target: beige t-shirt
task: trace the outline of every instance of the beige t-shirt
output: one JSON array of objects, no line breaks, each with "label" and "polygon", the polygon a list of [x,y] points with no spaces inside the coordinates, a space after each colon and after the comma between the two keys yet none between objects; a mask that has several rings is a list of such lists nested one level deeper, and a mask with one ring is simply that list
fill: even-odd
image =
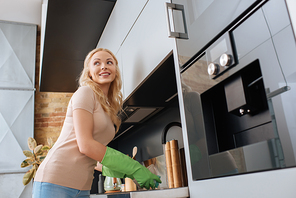
[{"label": "beige t-shirt", "polygon": [[94,168],[96,165],[96,161],[79,152],[73,122],[73,110],[78,109],[84,109],[93,114],[94,123],[93,132],[93,138],[97,141],[105,145],[106,145],[115,137],[115,128],[109,116],[103,110],[100,103],[96,99],[95,94],[91,88],[86,86],[82,86],[73,95],[69,103],[65,120],[60,136],[44,160],[39,167],[34,180],[42,182],[47,182],[81,190],[90,190],[93,178]]}]

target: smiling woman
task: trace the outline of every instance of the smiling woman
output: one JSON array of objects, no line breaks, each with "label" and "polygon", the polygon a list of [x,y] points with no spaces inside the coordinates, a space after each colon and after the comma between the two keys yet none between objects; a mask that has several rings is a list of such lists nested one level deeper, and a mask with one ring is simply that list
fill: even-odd
[{"label": "smiling woman", "polygon": [[69,103],[65,121],[60,136],[38,169],[35,177],[33,191],[33,198],[64,197],[63,195],[69,195],[66,197],[89,197],[91,186],[93,179],[93,173],[97,162],[101,162],[103,175],[112,177],[116,174],[123,178],[126,177],[135,178],[141,186],[150,189],[150,187],[155,188],[154,180],[161,183],[160,179],[139,163],[122,153],[106,146],[112,140],[119,128],[121,122],[118,116],[117,116],[122,104],[121,81],[117,60],[113,53],[105,49],[99,48],[91,51],[87,56],[84,62],[84,67],[79,80],[80,87],[73,95]]},{"label": "smiling woman", "polygon": [[[117,114],[121,108],[122,102],[122,95],[121,90],[122,84],[120,70],[119,70],[117,58],[115,56],[109,49],[98,48],[91,51],[87,56],[84,62],[84,68],[81,74],[79,81],[79,86],[88,86],[92,88],[98,98],[98,99],[101,104],[103,109],[107,112],[118,129],[120,124],[120,120],[117,116]],[[113,76],[102,77],[98,75],[104,72],[105,68],[109,70],[107,71]],[[109,65],[112,60],[112,70],[110,68],[111,66],[106,66],[108,62]],[[105,67],[98,66],[96,66],[101,64]]]}]

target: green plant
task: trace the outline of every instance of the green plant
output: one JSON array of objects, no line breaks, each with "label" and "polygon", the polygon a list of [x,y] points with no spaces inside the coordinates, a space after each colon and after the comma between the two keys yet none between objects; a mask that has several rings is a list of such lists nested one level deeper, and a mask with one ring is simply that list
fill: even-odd
[{"label": "green plant", "polygon": [[48,138],[47,141],[48,145],[37,145],[36,141],[34,138],[30,137],[28,139],[28,146],[31,151],[27,150],[22,151],[27,158],[21,163],[21,168],[26,168],[24,167],[32,166],[32,168],[28,171],[25,174],[23,178],[23,184],[26,185],[35,177],[35,174],[38,168],[41,163],[45,158],[48,152],[52,147],[54,143],[51,138]]}]

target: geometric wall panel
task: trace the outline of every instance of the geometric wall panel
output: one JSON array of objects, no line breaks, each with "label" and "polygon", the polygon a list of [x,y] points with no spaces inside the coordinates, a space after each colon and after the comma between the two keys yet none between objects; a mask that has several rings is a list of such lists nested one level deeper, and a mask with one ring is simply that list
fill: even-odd
[{"label": "geometric wall panel", "polygon": [[27,142],[28,137],[33,137],[34,133],[34,111],[35,73],[36,51],[36,39],[37,25],[0,21],[0,173],[24,172],[28,169],[20,168],[20,164],[25,158],[22,151],[28,149]]},{"label": "geometric wall panel", "polygon": [[23,172],[24,170],[20,168],[20,163],[27,158],[23,155],[22,150],[17,141],[10,130],[9,129],[3,137],[1,142],[0,143],[0,170],[5,173],[10,172]]},{"label": "geometric wall panel", "polygon": [[20,168],[20,164],[25,158],[22,152],[24,150],[28,150],[27,141],[28,137],[33,137],[34,129],[34,91],[24,91],[4,90],[0,90],[0,152],[0,172],[25,172],[27,169]]},{"label": "geometric wall panel", "polygon": [[31,198],[32,196],[32,183],[31,181],[28,185],[24,186],[22,182],[23,174],[24,173],[17,173],[15,174],[0,174],[0,186],[1,198]]},{"label": "geometric wall panel", "polygon": [[[28,103],[32,102],[32,98],[34,97],[34,91],[13,90],[0,90],[0,104],[1,104],[0,108],[0,112],[10,127],[13,125],[16,120],[20,115],[27,105],[29,105]],[[29,116],[29,113],[33,113],[28,111],[27,116]]]},{"label": "geometric wall panel", "polygon": [[22,180],[23,174],[31,167],[23,168],[20,167],[21,162],[26,158],[23,154],[23,150],[28,150],[27,141],[28,137],[34,137],[34,108],[35,76],[37,25],[0,21],[0,197],[27,198],[31,198],[32,182],[25,186],[23,185]]},{"label": "geometric wall panel", "polygon": [[0,21],[0,78],[0,88],[15,88],[34,89],[35,73],[35,68],[36,40],[36,25],[12,23]]}]

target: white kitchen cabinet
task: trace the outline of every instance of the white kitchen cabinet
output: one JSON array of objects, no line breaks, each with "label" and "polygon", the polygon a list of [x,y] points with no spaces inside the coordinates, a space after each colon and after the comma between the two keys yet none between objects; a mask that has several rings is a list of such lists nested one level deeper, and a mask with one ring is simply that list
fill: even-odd
[{"label": "white kitchen cabinet", "polygon": [[118,65],[120,70],[122,81],[122,89],[121,89],[123,96],[123,98],[126,98],[124,94],[124,88],[123,83],[124,79],[123,72],[123,66],[122,55],[121,51],[122,51],[120,47],[119,49],[115,55],[118,61]]},{"label": "white kitchen cabinet", "polygon": [[128,34],[130,30],[145,6],[148,0],[136,0],[138,1],[130,0],[119,0],[121,1],[117,1],[115,5],[101,37],[98,43],[97,47],[99,47],[106,48],[110,50],[115,54],[117,53],[122,43]]},{"label": "white kitchen cabinet", "polygon": [[168,0],[142,0],[138,1],[127,0],[123,1],[117,1],[102,35],[97,46],[100,47],[110,49],[115,54],[119,61],[119,65],[121,70],[123,83],[123,90],[124,99],[128,97],[133,91],[166,56],[173,49],[173,40],[168,37],[167,24],[165,8],[165,2],[171,2]]},{"label": "white kitchen cabinet", "polygon": [[165,2],[170,2],[166,0],[149,0],[141,13],[139,17],[133,26],[128,35],[125,39],[121,47],[121,59],[123,63],[123,69],[122,73],[123,75],[124,95],[126,99],[135,89],[161,62],[169,53],[173,48],[173,39],[168,38],[168,34],[166,14],[165,9]]}]

